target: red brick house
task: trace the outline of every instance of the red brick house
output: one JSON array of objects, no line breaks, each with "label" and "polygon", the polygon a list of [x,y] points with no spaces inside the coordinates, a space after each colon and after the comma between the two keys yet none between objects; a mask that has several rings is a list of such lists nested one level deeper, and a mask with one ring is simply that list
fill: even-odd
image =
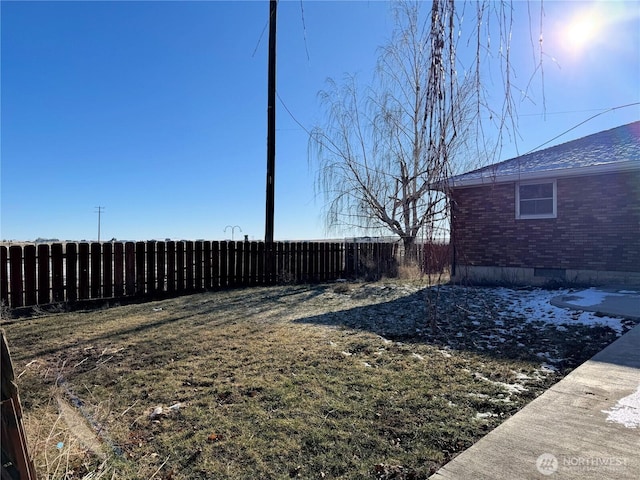
[{"label": "red brick house", "polygon": [[451,235],[454,253],[452,277],[453,281],[490,282],[535,285],[547,284],[553,281],[586,284],[640,284],[640,121],[515,158],[454,177],[449,182],[452,213]]}]

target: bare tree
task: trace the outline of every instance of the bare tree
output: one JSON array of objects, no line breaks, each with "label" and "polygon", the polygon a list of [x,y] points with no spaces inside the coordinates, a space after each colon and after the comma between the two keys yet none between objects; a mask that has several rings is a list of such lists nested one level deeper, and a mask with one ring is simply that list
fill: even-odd
[{"label": "bare tree", "polygon": [[[312,131],[311,146],[315,147],[319,162],[317,185],[326,200],[326,219],[328,228],[355,227],[362,230],[389,231],[403,239],[406,254],[411,252],[417,237],[425,228],[432,229],[447,214],[446,196],[433,188],[434,184],[447,178],[451,172],[450,158],[461,149],[465,137],[462,126],[471,124],[471,83],[453,77],[446,64],[450,61],[439,37],[433,35],[434,26],[428,21],[421,21],[418,4],[401,3],[395,9],[396,29],[389,44],[380,49],[375,85],[360,93],[355,77],[348,77],[342,86],[330,80],[328,89],[319,93],[327,113],[326,124]],[[456,83],[456,96],[444,95],[440,92],[448,87],[445,82]]]},{"label": "bare tree", "polygon": [[[316,185],[326,200],[326,223],[329,228],[343,227],[392,232],[402,238],[406,252],[411,253],[419,234],[433,246],[440,227],[447,227],[450,214],[449,177],[471,158],[495,161],[501,153],[503,138],[517,142],[518,132],[514,91],[525,99],[536,75],[542,80],[542,96],[544,109],[544,81],[542,37],[543,0],[528,0],[527,7],[533,64],[532,75],[527,84],[518,88],[514,85],[515,73],[512,68],[511,42],[514,22],[512,0],[478,0],[474,1],[432,0],[426,20],[420,17],[420,3],[407,0],[395,4],[396,29],[389,44],[380,50],[376,83],[360,93],[355,77],[348,77],[342,86],[331,80],[326,91],[319,92],[327,113],[325,126],[315,127],[310,138],[310,152],[316,152],[319,166]],[[434,334],[438,331],[440,290],[437,286],[425,292],[427,321]],[[540,31],[534,34],[532,4],[540,5]],[[495,78],[502,80],[486,88],[488,74]],[[455,237],[451,241],[455,252]]]}]

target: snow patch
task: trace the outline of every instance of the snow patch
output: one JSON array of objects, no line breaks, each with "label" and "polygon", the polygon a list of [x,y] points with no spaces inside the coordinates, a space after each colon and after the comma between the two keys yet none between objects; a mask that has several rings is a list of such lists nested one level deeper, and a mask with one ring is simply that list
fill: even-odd
[{"label": "snow patch", "polygon": [[602,410],[602,413],[608,414],[607,418],[607,422],[615,423],[619,423],[623,425],[627,428],[636,428],[640,427],[640,387],[639,385],[637,391],[621,399],[609,410]]},{"label": "snow patch", "polygon": [[604,301],[606,297],[623,297],[629,294],[637,294],[637,292],[627,291],[620,291],[616,293],[610,292],[605,292],[592,287],[593,288],[571,294],[574,297],[579,297],[576,299],[572,299],[571,304],[584,307],[592,307],[600,304]]},{"label": "snow patch", "polygon": [[529,291],[517,291],[504,287],[494,289],[495,294],[503,299],[509,307],[509,315],[521,318],[528,323],[539,322],[556,326],[581,324],[590,327],[599,325],[609,327],[620,335],[624,330],[622,319],[604,316],[598,316],[593,312],[582,312],[554,306],[549,302],[554,296],[569,296],[581,298],[583,303],[578,303],[572,300],[572,304],[584,306],[597,305],[607,296],[616,295],[622,296],[625,294],[615,294],[602,292],[592,288],[582,292],[571,292],[567,289],[553,290],[534,289]]}]

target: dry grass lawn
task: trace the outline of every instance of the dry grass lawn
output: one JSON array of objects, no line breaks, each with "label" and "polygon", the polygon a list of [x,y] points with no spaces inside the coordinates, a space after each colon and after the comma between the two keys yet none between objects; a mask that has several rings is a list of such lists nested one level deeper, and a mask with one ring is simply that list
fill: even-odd
[{"label": "dry grass lawn", "polygon": [[[469,320],[467,299],[455,297],[438,316],[439,330],[432,333],[428,326],[424,286],[418,284],[382,283],[266,287],[200,294],[174,299],[91,311],[51,314],[5,323],[25,413],[25,423],[40,478],[206,479],[303,478],[424,478],[558,380],[566,372],[616,338],[609,328],[590,329],[589,341],[579,342],[585,331],[576,325],[559,333],[553,328],[525,326],[519,336],[500,340],[500,348],[476,349],[478,322]],[[552,348],[566,360],[557,371],[542,367],[536,351]],[[523,335],[537,345],[523,349]]]}]

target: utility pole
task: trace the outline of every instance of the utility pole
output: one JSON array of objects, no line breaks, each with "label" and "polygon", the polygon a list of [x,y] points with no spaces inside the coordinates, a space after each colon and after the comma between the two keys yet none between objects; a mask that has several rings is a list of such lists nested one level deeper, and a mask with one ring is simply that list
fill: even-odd
[{"label": "utility pole", "polygon": [[277,0],[270,0],[269,33],[268,58],[268,92],[267,159],[266,199],[265,243],[269,244],[273,243],[274,233],[274,221],[275,157],[276,98],[276,31],[277,9]]},{"label": "utility pole", "polygon": [[96,212],[98,213],[98,234],[97,241],[100,242],[101,222],[101,213],[104,211],[105,207],[103,206],[98,206],[94,208],[96,208]]}]

